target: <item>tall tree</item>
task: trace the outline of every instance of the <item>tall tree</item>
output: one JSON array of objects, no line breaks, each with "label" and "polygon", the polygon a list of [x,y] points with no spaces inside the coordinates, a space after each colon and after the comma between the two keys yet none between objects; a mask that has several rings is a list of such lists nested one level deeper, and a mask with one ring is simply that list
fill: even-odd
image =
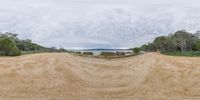
[{"label": "tall tree", "polygon": [[168,39],[166,36],[159,36],[161,37],[157,37],[154,41],[153,43],[156,45],[156,50],[158,51],[165,52],[167,48],[165,47],[167,47]]},{"label": "tall tree", "polygon": [[193,35],[193,34],[188,32],[184,30],[179,31],[175,32],[175,33],[172,38],[173,43],[178,47],[180,48],[182,52],[186,51],[187,49],[191,49],[191,45],[193,45],[194,44],[196,39],[195,35]]}]

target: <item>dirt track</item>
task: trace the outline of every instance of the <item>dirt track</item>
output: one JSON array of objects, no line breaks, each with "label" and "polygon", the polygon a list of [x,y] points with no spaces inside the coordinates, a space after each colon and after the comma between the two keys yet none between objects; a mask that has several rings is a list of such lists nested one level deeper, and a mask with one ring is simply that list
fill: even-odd
[{"label": "dirt track", "polygon": [[165,56],[160,54],[154,53],[145,54],[133,57],[117,59],[108,60],[104,59],[100,59],[81,57],[74,56],[69,54],[58,54],[40,54],[28,55],[17,57],[10,58],[4,57],[0,58],[0,100],[200,100],[200,58],[179,57],[175,57]]}]

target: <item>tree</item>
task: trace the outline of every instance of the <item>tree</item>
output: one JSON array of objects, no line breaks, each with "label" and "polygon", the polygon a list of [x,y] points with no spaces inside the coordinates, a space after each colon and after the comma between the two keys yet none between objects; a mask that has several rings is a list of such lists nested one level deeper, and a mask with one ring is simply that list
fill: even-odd
[{"label": "tree", "polygon": [[133,49],[133,51],[137,56],[140,52],[140,49],[136,47],[136,48]]},{"label": "tree", "polygon": [[167,42],[166,47],[165,45],[166,51],[164,52],[175,51],[176,52],[177,51],[177,47],[173,42],[173,35],[171,33],[167,38]]},{"label": "tree", "polygon": [[178,31],[174,33],[172,33],[167,36],[162,36],[156,37],[154,41],[152,43],[148,43],[146,46],[146,44],[141,46],[140,49],[144,51],[153,52],[155,51],[168,52],[180,51],[184,52],[185,51],[200,50],[200,31],[197,31],[197,32],[193,34],[184,30],[179,30],[181,31]]},{"label": "tree", "polygon": [[200,50],[200,39],[198,39],[196,43],[196,46],[197,50]]},{"label": "tree", "polygon": [[192,34],[184,30],[179,31],[175,32],[175,33],[172,38],[173,43],[178,47],[180,48],[182,52],[187,51],[187,49],[188,49],[192,50],[192,46],[195,42],[196,38],[195,35]]},{"label": "tree", "polygon": [[17,36],[19,35],[17,34],[12,33],[8,32],[4,32],[6,33],[0,33],[0,38],[8,38],[15,42],[20,41],[20,40]]},{"label": "tree", "polygon": [[156,45],[153,43],[148,43],[148,51],[151,52],[155,52],[156,50]]},{"label": "tree", "polygon": [[148,51],[149,46],[145,44],[143,45],[139,48],[143,51]]},{"label": "tree", "polygon": [[16,56],[20,55],[20,51],[16,46],[15,42],[8,38],[4,37],[5,38],[0,38],[0,54],[4,56]]},{"label": "tree", "polygon": [[200,38],[200,31],[197,31],[193,34],[198,38]]},{"label": "tree", "polygon": [[156,51],[160,51],[165,52],[167,48],[165,47],[167,47],[168,39],[166,36],[159,36],[161,37],[157,37],[154,41],[153,43],[156,45]]}]

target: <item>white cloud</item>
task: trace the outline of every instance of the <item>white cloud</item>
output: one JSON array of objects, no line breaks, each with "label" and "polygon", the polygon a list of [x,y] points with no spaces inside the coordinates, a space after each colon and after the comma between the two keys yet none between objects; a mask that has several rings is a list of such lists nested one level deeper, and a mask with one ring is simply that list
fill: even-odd
[{"label": "white cloud", "polygon": [[0,0],[0,31],[8,31],[20,33],[19,34],[21,38],[30,38],[35,42],[47,46],[58,46],[62,45],[66,48],[127,48],[137,46],[150,41],[155,37],[159,35],[166,35],[177,30],[181,29],[185,29],[195,31],[200,29],[200,9],[199,5],[200,1],[196,0],[191,1],[187,0],[145,0],[141,1],[135,0],[14,0]]}]

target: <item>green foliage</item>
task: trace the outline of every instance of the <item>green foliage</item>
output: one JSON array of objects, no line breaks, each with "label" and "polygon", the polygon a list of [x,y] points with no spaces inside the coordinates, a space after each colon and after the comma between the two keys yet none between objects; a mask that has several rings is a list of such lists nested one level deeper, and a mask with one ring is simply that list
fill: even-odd
[{"label": "green foliage", "polygon": [[1,39],[0,48],[0,54],[6,56],[13,56],[20,55],[20,52],[23,51],[22,54],[26,54],[40,52],[68,52],[65,49],[61,48],[60,49],[54,48],[48,48],[38,45],[34,43],[32,43],[32,41],[30,39],[22,40],[17,37],[19,35],[7,32],[5,33],[0,33],[0,41]]},{"label": "green foliage", "polygon": [[140,52],[140,48],[137,48],[137,47],[133,49],[133,51],[137,56]]},{"label": "green foliage", "polygon": [[93,55],[93,52],[83,52],[84,55]]},{"label": "green foliage", "polygon": [[9,38],[5,37],[1,37],[0,40],[0,55],[7,56],[16,56],[20,55],[20,51],[16,46],[15,42],[13,41]]},{"label": "green foliage", "polygon": [[166,51],[166,47],[168,43],[168,38],[165,36],[159,36],[161,37],[157,37],[154,41],[153,43],[155,44],[157,52],[159,49],[159,51],[164,52]]},{"label": "green foliage", "polygon": [[199,33],[193,34],[188,32],[184,30],[181,30],[174,33],[175,34],[170,34],[167,36],[160,36],[156,38],[155,39],[153,42],[146,45],[143,45],[139,48],[143,51],[152,52],[156,51],[163,52],[175,52],[180,51],[182,52],[196,50],[200,50],[200,41],[198,40],[199,36]]},{"label": "green foliage", "polygon": [[44,47],[38,45],[30,42],[27,42],[23,40],[22,41],[18,41],[17,44],[17,46],[20,50],[25,51],[35,51],[44,49]]},{"label": "green foliage", "polygon": [[195,35],[184,30],[180,31],[178,31],[174,33],[173,37],[173,41],[174,45],[175,45],[179,48],[181,48],[179,49],[183,52],[184,51],[188,51],[192,50],[192,46],[194,46],[196,42],[197,38]]},{"label": "green foliage", "polygon": [[200,50],[200,39],[198,39],[196,43],[196,49],[199,50]]},{"label": "green foliage", "polygon": [[80,52],[73,52],[77,54],[83,54]]},{"label": "green foliage", "polygon": [[116,52],[115,55],[118,56],[125,56],[125,52]]},{"label": "green foliage", "polygon": [[145,44],[140,47],[140,50],[147,52],[155,52],[156,50],[156,45],[153,43],[147,43],[149,44]]},{"label": "green foliage", "polygon": [[20,49],[15,46],[13,49],[12,48],[8,56],[19,56],[21,53],[21,51],[19,50]]},{"label": "green foliage", "polygon": [[149,47],[150,46],[145,44],[143,45],[139,48],[143,51],[148,51]]},{"label": "green foliage", "polygon": [[18,46],[19,50],[24,51],[34,51],[43,50],[47,50],[47,48],[41,46],[33,43],[32,42],[30,39],[22,40],[17,37],[19,35],[17,34],[6,32],[7,33],[2,33],[0,34],[0,38],[7,38],[15,42],[17,48]]},{"label": "green foliage", "polygon": [[189,51],[183,52],[180,51],[176,52],[165,52],[162,54],[173,56],[181,56],[194,57],[200,56],[200,51]]},{"label": "green foliage", "polygon": [[101,54],[99,55],[106,57],[113,56],[117,55],[113,52],[101,52]]}]

